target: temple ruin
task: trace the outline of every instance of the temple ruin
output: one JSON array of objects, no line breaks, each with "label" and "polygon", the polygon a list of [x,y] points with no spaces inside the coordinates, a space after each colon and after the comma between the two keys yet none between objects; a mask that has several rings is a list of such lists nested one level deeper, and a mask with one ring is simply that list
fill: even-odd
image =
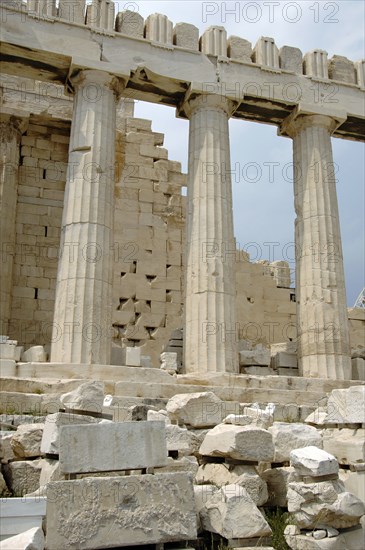
[{"label": "temple ruin", "polygon": [[[173,24],[165,15],[153,13],[145,19],[135,11],[116,12],[112,0],[58,0],[7,0],[1,3],[1,221],[1,287],[0,318],[3,413],[67,414],[65,395],[85,383],[102,382],[110,404],[100,403],[100,416],[112,411],[111,439],[124,430],[124,421],[165,420],[192,430],[198,439],[207,428],[218,435],[243,425],[227,417],[247,415],[240,406],[259,404],[272,420],[254,421],[264,448],[270,422],[301,422],[325,406],[330,392],[350,392],[356,403],[365,382],[364,309],[347,308],[343,260],[331,137],[364,142],[365,63],[317,50],[303,54],[296,46],[277,46],[272,38],[260,37],[254,46],[243,37],[229,36],[223,26],[210,27],[200,36],[197,27],[185,22]],[[279,139],[293,140],[296,276],[293,282],[288,262],[250,261],[249,255],[237,249],[234,235],[228,122],[230,118],[276,125]],[[134,117],[134,99],[174,107],[177,117],[189,119],[189,154],[187,175],[163,146],[164,138],[149,121]],[[167,497],[171,470],[184,493],[187,481],[160,456],[149,451],[142,421],[140,438],[146,445],[146,462],[136,463],[133,454],[122,465],[117,461],[106,467],[96,454],[95,471],[144,470],[137,483],[155,483],[147,470],[161,468]],[[153,544],[194,539],[188,498],[181,498],[182,520],[171,534],[149,539]],[[184,417],[186,404],[178,402],[179,395],[203,396],[201,403],[215,418],[199,422]],[[207,509],[203,528],[229,540],[269,536],[270,528],[262,523],[251,535],[230,536],[228,527],[211,527]],[[209,431],[201,446],[187,455],[237,459],[224,449],[215,450],[216,441]],[[339,431],[354,426],[360,441],[364,426],[358,406],[356,420],[326,419],[326,428]],[[243,462],[288,464],[273,445],[272,452],[239,456]],[[328,83],[336,87],[336,103],[326,102],[326,94],[313,94],[314,87],[328,90]],[[306,456],[289,456],[304,480]],[[103,548],[104,533],[96,543],[77,541],[78,548]],[[48,539],[49,549],[59,550],[65,543],[61,536]],[[308,475],[337,477],[337,470],[329,467],[322,475],[308,469]],[[52,510],[55,533],[62,532],[62,521]],[[100,426],[90,428],[91,441],[99,441]],[[62,452],[46,449],[42,453],[57,461]],[[152,408],[135,418],[130,407]],[[63,473],[78,474],[91,471],[86,465]],[[327,439],[327,447],[318,444],[322,452],[335,453]],[[358,526],[360,513],[349,520],[349,527]],[[59,459],[62,466],[72,459],[71,454]],[[96,413],[86,406],[68,408]],[[170,458],[180,453],[171,443]],[[271,404],[281,411],[271,418]],[[317,460],[330,464],[328,457],[320,455]],[[82,479],[73,486],[82,491]],[[344,461],[365,463],[365,458]],[[135,543],[148,544],[148,536]],[[156,425],[157,440],[163,430]],[[301,536],[295,529],[288,537]]]}]

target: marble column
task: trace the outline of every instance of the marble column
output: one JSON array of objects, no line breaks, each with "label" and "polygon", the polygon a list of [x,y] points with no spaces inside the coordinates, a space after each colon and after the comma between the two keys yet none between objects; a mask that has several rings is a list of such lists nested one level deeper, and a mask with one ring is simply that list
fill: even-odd
[{"label": "marble column", "polygon": [[15,252],[15,241],[16,233],[15,229],[16,219],[17,194],[18,180],[18,171],[20,155],[19,147],[21,135],[25,128],[25,123],[24,119],[19,119],[12,116],[7,116],[3,115],[0,120],[0,226],[1,248],[0,277],[1,281],[0,290],[0,334],[7,335],[8,333],[11,309],[11,299],[13,280],[13,263]]},{"label": "marble column", "polygon": [[221,96],[207,96],[201,95],[184,103],[184,111],[190,120],[189,141],[189,165],[188,172],[185,301],[184,359],[185,373],[229,372],[238,373],[238,367],[235,278],[235,263],[236,259],[233,223],[228,120],[236,105]]},{"label": "marble column", "polygon": [[116,108],[119,82],[115,77],[98,71],[87,70],[71,81],[75,91],[75,98],[70,140],[69,159],[62,224],[61,249],[58,271],[51,354],[51,361],[81,364],[110,364],[111,336],[112,264],[114,193],[115,134]]},{"label": "marble column", "polygon": [[293,138],[294,162],[294,188],[296,217],[295,226],[296,258],[296,290],[299,369],[301,376],[336,379],[351,379],[351,362],[343,260],[335,177],[335,173],[331,143],[331,134],[338,124],[334,118],[318,114],[307,115],[292,116],[284,125],[285,133]]}]

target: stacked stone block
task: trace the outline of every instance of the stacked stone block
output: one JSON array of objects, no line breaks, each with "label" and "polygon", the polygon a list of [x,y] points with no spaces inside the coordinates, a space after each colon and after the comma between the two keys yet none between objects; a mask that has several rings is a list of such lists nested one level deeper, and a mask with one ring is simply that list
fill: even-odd
[{"label": "stacked stone block", "polygon": [[9,337],[18,339],[22,344],[45,344],[50,342],[52,330],[56,277],[59,251],[60,229],[68,155],[69,128],[68,123],[57,123],[34,117],[30,121],[28,129],[21,139],[19,177],[16,222],[16,238],[13,271],[13,281],[11,319],[9,325]]},{"label": "stacked stone block", "polygon": [[183,281],[182,274],[185,200],[181,192],[186,182],[179,163],[168,160],[167,150],[161,147],[164,135],[151,131],[151,121],[134,118],[126,118],[126,134],[117,133],[117,180],[115,192],[115,226],[113,308],[114,341],[127,345],[142,346],[143,355],[151,355],[154,366],[159,365],[159,356],[170,337],[172,331],[182,325]]}]

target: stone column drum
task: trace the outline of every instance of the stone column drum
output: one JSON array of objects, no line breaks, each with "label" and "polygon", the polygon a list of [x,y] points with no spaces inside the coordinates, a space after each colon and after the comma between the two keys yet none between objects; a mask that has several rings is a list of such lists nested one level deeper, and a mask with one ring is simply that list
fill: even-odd
[{"label": "stone column drum", "polygon": [[79,364],[109,364],[111,347],[112,252],[113,238],[115,135],[116,105],[119,82],[115,77],[98,71],[89,70],[81,72],[72,82],[75,89],[75,99],[69,150],[69,161],[62,222],[61,255],[59,260],[51,354],[51,362],[67,362]]},{"label": "stone column drum", "polygon": [[1,249],[0,276],[1,281],[0,290],[0,334],[7,335],[8,333],[11,309],[11,299],[13,280],[12,274],[13,270],[13,263],[15,252],[15,231],[17,198],[19,155],[19,147],[22,130],[25,122],[12,116],[3,115],[0,121],[0,224]]},{"label": "stone column drum", "polygon": [[190,121],[187,218],[186,281],[184,349],[185,373],[225,372],[238,372],[237,335],[235,303],[235,243],[233,231],[233,222],[228,119],[235,107],[234,103],[220,96],[201,95],[184,103],[184,110]]},{"label": "stone column drum", "polygon": [[292,119],[284,126],[286,134],[293,138],[294,156],[294,186],[296,219],[295,226],[296,258],[296,290],[299,369],[302,376],[336,379],[351,379],[351,363],[343,259],[336,189],[335,173],[331,143],[331,135],[337,124],[335,120],[329,116],[317,115],[302,115]]}]

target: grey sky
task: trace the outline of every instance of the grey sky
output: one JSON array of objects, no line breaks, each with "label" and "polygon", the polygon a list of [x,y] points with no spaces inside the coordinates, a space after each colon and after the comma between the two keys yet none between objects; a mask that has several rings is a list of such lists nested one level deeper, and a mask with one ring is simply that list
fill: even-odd
[{"label": "grey sky", "polygon": [[[196,25],[202,32],[211,25],[224,25],[229,35],[238,35],[250,41],[254,45],[260,36],[272,36],[279,48],[286,45],[299,47],[303,53],[318,48],[328,51],[329,58],[336,54],[346,56],[354,62],[364,57],[364,34],[365,4],[361,1],[316,2],[311,0],[294,2],[284,1],[203,2],[196,0],[151,1],[116,2],[119,11],[126,9],[138,10],[145,19],[150,13],[164,13],[175,23],[186,22]],[[239,167],[240,175],[233,178],[233,190],[235,234],[238,243],[250,253],[252,259],[286,259],[293,263],[294,213],[291,175],[286,165],[292,161],[292,140],[276,136],[276,127],[240,121],[230,120],[230,128],[232,169]],[[334,161],[338,165],[337,184],[345,265],[348,304],[352,306],[364,283],[364,175],[365,155],[364,144],[333,138]],[[172,108],[139,102],[136,106],[136,116],[153,119],[153,130],[165,133],[165,146],[169,151],[169,158],[181,161],[185,172],[187,167],[188,121],[177,119]]]}]

